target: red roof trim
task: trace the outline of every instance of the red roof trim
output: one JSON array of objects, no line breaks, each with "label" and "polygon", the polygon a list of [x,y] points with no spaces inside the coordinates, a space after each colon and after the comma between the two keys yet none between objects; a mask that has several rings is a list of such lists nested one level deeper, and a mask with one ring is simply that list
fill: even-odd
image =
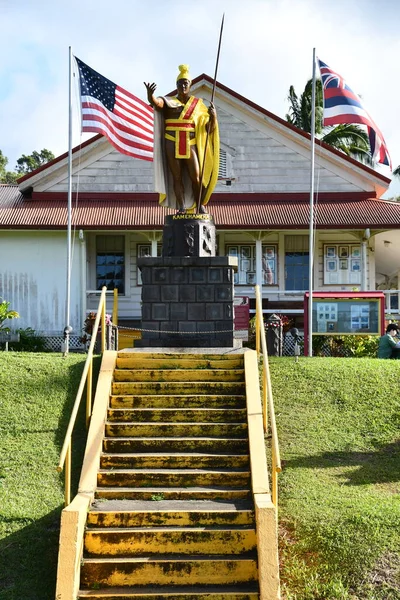
[{"label": "red roof trim", "polygon": [[[284,202],[303,202],[309,200],[309,194],[304,192],[292,193],[214,193],[210,202],[210,206],[221,203],[228,203],[243,202],[255,204],[259,203]],[[124,201],[129,202],[141,200],[147,202],[158,202],[158,195],[154,193],[126,192],[115,193],[109,192],[79,192],[78,199],[83,200],[118,202]],[[352,202],[372,199],[376,199],[376,192],[326,192],[318,193],[318,202],[329,201]],[[38,200],[55,201],[67,200],[67,192],[44,192],[33,192],[31,198],[32,201]],[[76,199],[76,192],[73,192],[73,198]]]}]

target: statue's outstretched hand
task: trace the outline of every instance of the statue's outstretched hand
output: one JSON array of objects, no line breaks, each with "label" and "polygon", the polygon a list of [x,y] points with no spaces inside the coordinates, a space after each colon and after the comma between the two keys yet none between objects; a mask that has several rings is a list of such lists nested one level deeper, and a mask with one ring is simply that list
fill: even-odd
[{"label": "statue's outstretched hand", "polygon": [[148,100],[150,104],[153,104],[153,96],[157,86],[156,85],[155,83],[148,83],[144,82],[145,88],[146,86]]}]

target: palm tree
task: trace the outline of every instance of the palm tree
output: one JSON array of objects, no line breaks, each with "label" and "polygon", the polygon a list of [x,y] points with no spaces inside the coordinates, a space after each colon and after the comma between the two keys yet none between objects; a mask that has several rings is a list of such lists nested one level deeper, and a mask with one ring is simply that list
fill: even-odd
[{"label": "palm tree", "polygon": [[393,175],[399,177],[400,177],[400,165],[393,170]]},{"label": "palm tree", "polygon": [[[372,164],[368,135],[365,131],[358,126],[353,124],[341,124],[334,127],[323,127],[322,123],[323,117],[323,97],[321,80],[317,79],[316,84],[315,113],[315,131],[316,137],[325,143],[353,158],[370,165]],[[312,78],[306,84],[303,92],[299,97],[296,93],[292,85],[289,90],[288,99],[290,105],[288,114],[286,114],[286,120],[290,123],[301,129],[310,133],[311,129],[312,101]]]}]

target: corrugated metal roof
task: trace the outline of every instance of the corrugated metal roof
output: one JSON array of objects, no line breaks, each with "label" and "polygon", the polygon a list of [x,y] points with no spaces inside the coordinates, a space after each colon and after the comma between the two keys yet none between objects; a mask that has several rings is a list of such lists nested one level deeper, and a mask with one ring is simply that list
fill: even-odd
[{"label": "corrugated metal roof", "polygon": [[[307,229],[309,225],[309,200],[306,194],[248,194],[220,193],[213,196],[209,206],[217,226],[221,228],[240,229]],[[174,211],[159,207],[156,194],[95,194],[85,193],[73,198],[72,222],[75,227],[86,229],[162,229],[165,215]],[[364,192],[356,193],[320,194],[314,208],[316,226],[321,229],[350,228],[400,228],[400,203],[371,198]],[[67,193],[33,193],[32,198],[24,198],[16,186],[0,185],[0,229],[64,229],[67,225]]]}]

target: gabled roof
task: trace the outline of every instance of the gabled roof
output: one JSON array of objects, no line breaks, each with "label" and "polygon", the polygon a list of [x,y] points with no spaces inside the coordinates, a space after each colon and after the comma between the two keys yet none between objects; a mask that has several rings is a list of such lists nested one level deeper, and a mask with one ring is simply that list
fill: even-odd
[{"label": "gabled roof", "polygon": [[[293,138],[310,141],[310,134],[299,129],[281,118],[222,84],[217,81],[216,86],[218,92],[226,97],[228,96],[235,99],[252,111],[254,111],[270,123],[284,130]],[[340,159],[339,164],[349,167],[362,174],[375,183],[375,189],[379,188],[380,191],[378,195],[381,195],[387,188],[391,180],[367,166],[347,156],[343,153],[316,139],[316,146],[333,159]],[[47,172],[52,172],[60,163],[64,163],[66,169],[66,163],[68,156],[68,151],[48,163],[29,173],[18,179],[18,184],[23,191],[36,184],[40,175],[46,176]],[[194,79],[192,83],[193,89],[199,88],[203,85],[210,90],[213,84],[213,79],[204,73]],[[104,137],[99,133],[72,150],[73,155],[82,149],[88,150]]]},{"label": "gabled roof", "polygon": [[[309,229],[309,196],[305,194],[249,194],[219,193],[212,196],[208,210],[214,217],[218,229],[247,230]],[[77,197],[73,194],[72,223],[74,227],[89,230],[162,230],[165,216],[173,211],[159,207],[156,195],[132,193],[108,194],[82,193]],[[364,192],[354,193],[331,193],[319,194],[314,210],[315,221],[318,229],[400,229],[400,203],[370,197]],[[67,193],[33,193],[31,197],[24,197],[16,185],[0,185],[0,229],[26,229],[65,230],[67,226]]]}]

